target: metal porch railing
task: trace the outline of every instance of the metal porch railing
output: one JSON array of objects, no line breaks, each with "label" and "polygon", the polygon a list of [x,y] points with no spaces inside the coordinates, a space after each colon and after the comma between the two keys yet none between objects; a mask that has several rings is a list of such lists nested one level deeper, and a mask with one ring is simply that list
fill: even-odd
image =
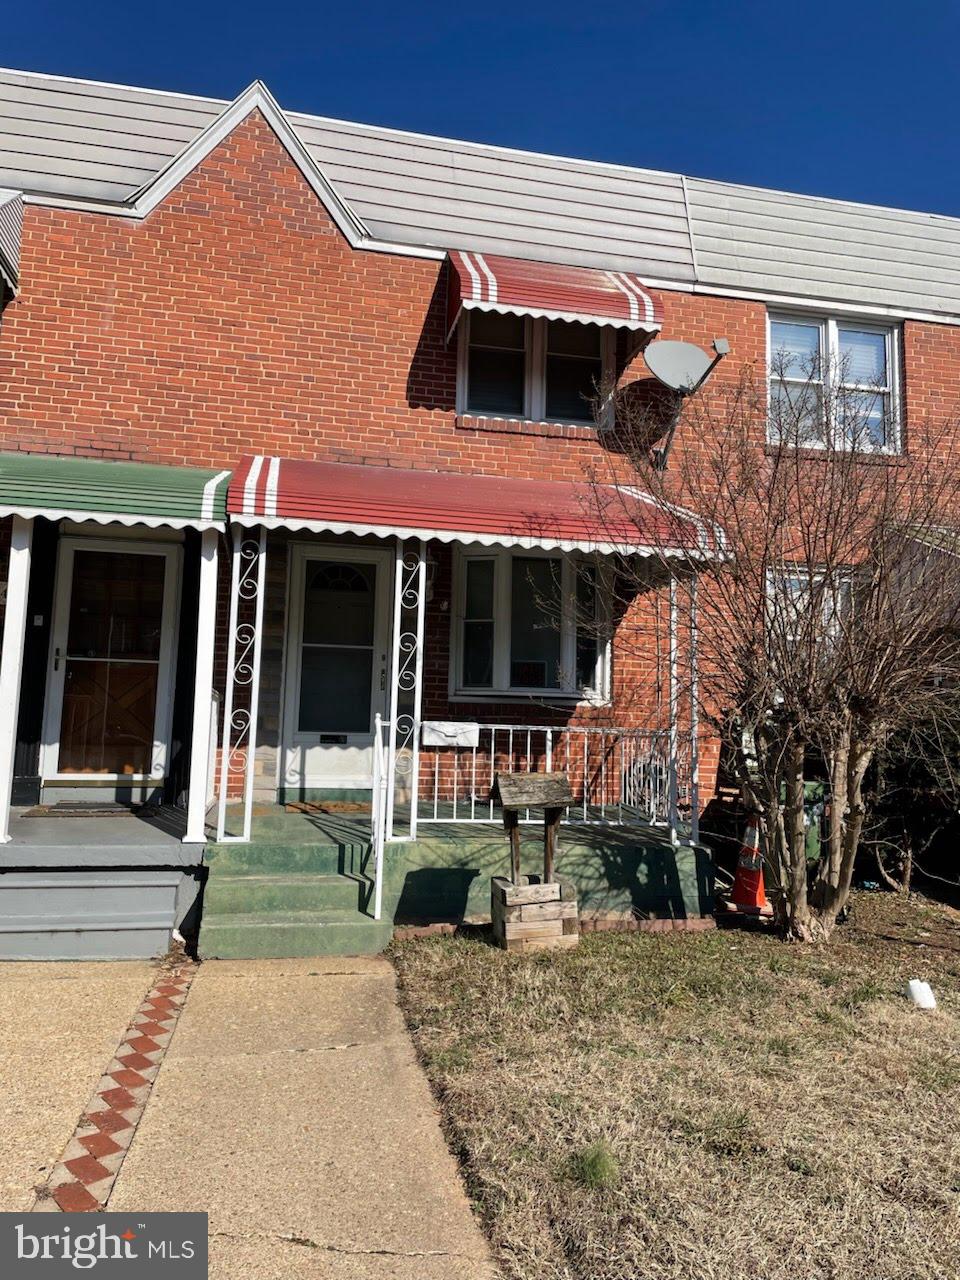
[{"label": "metal porch railing", "polygon": [[[670,823],[671,774],[670,735],[666,730],[496,724],[479,726],[477,746],[421,746],[417,812],[417,823],[488,823],[500,821],[490,794],[496,772],[537,771],[563,771],[569,777],[577,802],[567,811],[567,821],[617,825],[637,818],[666,825]],[[677,769],[678,804],[683,804],[684,778],[690,770]]]}]

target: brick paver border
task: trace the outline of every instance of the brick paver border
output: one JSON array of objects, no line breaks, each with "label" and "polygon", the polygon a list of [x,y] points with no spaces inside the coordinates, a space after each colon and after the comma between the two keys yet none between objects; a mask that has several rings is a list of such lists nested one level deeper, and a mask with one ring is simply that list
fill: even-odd
[{"label": "brick paver border", "polygon": [[197,968],[193,962],[179,960],[169,967],[162,969],[135,1014],[66,1147],[43,1185],[38,1187],[33,1212],[91,1212],[105,1209],[121,1166],[142,1115]]}]

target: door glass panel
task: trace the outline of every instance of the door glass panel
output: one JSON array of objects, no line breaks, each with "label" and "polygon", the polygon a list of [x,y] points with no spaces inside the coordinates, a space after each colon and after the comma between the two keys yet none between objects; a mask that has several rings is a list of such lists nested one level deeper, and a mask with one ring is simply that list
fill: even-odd
[{"label": "door glass panel", "polygon": [[312,648],[306,646],[304,650],[301,677],[299,724],[301,732],[367,733],[370,729],[370,711],[373,650]]},{"label": "door glass panel", "polygon": [[157,555],[134,555],[78,549],[74,555],[73,578],[67,648],[68,655],[88,657],[158,659],[160,649],[165,567],[165,557]]},{"label": "door glass panel", "polygon": [[78,660],[67,658],[65,665],[65,683],[60,741],[60,772],[69,773],[149,774],[151,769],[156,708],[158,664]]},{"label": "door glass panel", "polygon": [[58,770],[63,773],[147,774],[151,772],[156,720],[166,561],[165,556],[78,549],[74,554],[64,668],[64,688],[59,739]]},{"label": "door glass panel", "polygon": [[306,567],[303,642],[310,644],[347,645],[372,645],[374,640],[375,613],[374,609],[376,568],[375,564],[309,561]]},{"label": "door glass panel", "polygon": [[304,733],[370,733],[374,647],[376,623],[376,564],[357,562],[310,560],[306,565],[303,610],[303,625],[298,730]]}]

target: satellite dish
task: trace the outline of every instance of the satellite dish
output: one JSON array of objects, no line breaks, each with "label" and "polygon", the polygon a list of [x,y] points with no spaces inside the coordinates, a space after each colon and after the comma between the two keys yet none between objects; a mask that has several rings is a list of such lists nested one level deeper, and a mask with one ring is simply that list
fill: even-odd
[{"label": "satellite dish", "polygon": [[711,356],[697,345],[682,341],[661,339],[649,344],[643,352],[645,363],[652,374],[663,384],[681,395],[687,395],[698,389],[714,366],[730,349],[725,339],[717,339],[714,344],[715,355]]}]

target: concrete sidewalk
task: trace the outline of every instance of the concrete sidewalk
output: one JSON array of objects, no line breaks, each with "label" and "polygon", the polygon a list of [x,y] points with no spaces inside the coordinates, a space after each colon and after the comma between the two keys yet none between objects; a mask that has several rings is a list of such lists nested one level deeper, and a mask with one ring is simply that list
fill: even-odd
[{"label": "concrete sidewalk", "polygon": [[332,958],[321,960],[210,961],[200,968],[109,1203],[109,1210],[206,1210],[210,1217],[210,1275],[215,1280],[321,1277],[333,1280],[491,1280],[495,1273],[485,1241],[473,1217],[455,1163],[442,1138],[437,1112],[396,1004],[392,966],[380,958]]},{"label": "concrete sidewalk", "polygon": [[73,1133],[79,1117],[151,979],[154,966],[141,962],[4,963],[0,970],[0,1210],[22,1212],[30,1209],[37,1185],[42,1184]]}]

